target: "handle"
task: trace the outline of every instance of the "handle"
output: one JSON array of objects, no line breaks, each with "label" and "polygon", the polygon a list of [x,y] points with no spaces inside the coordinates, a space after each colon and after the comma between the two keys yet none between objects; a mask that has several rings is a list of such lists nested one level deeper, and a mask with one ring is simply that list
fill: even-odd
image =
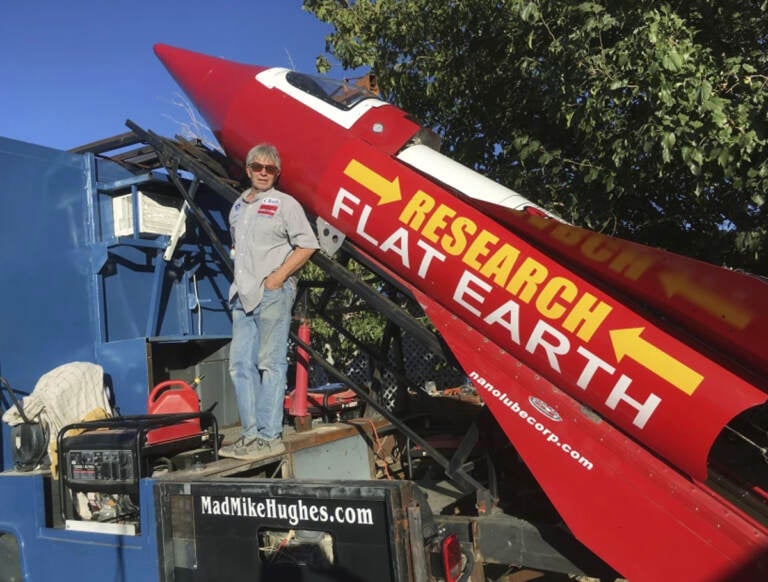
[{"label": "handle", "polygon": [[156,385],[151,391],[149,395],[149,402],[154,403],[161,393],[172,387],[177,386],[182,390],[189,390],[194,391],[189,384],[182,380],[167,380]]}]

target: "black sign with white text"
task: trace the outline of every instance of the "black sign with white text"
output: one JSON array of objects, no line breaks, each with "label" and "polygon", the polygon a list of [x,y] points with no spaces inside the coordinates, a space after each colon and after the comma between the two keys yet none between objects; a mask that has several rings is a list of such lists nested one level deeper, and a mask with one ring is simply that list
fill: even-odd
[{"label": "black sign with white text", "polygon": [[408,545],[401,542],[408,535],[403,502],[409,499],[407,482],[322,483],[316,484],[268,481],[202,482],[183,485],[176,483],[157,483],[155,500],[161,507],[161,579],[174,581],[223,580],[277,580],[311,582],[338,581],[380,582],[400,580],[406,570]]}]

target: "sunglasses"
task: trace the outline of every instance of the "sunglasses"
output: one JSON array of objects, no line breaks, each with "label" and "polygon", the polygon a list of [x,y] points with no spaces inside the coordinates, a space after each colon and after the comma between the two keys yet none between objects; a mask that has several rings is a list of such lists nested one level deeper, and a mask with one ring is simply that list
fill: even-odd
[{"label": "sunglasses", "polygon": [[261,173],[263,169],[267,174],[274,175],[278,174],[278,166],[271,164],[263,164],[254,162],[248,166],[252,172]]}]

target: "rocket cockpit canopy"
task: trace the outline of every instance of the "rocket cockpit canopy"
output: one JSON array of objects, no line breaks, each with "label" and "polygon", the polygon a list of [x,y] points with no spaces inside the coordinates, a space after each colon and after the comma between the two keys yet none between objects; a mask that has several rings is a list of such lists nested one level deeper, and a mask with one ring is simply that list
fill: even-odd
[{"label": "rocket cockpit canopy", "polygon": [[348,110],[365,99],[379,99],[379,95],[370,89],[370,75],[363,76],[357,83],[352,84],[347,80],[341,80],[304,74],[292,71],[286,74],[286,80],[294,86],[341,109]]}]

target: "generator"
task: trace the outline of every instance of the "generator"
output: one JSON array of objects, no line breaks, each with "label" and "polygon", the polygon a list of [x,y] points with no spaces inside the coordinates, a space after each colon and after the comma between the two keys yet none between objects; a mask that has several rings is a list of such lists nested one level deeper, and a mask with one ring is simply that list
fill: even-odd
[{"label": "generator", "polygon": [[[199,412],[126,416],[71,424],[62,428],[58,435],[58,453],[60,472],[58,481],[61,516],[67,528],[88,531],[107,531],[137,535],[139,524],[139,482],[141,478],[186,468],[216,460],[220,439],[216,419],[211,410]],[[171,435],[165,440],[152,439],[152,434]],[[189,432],[189,426],[201,427],[193,434]]]}]

